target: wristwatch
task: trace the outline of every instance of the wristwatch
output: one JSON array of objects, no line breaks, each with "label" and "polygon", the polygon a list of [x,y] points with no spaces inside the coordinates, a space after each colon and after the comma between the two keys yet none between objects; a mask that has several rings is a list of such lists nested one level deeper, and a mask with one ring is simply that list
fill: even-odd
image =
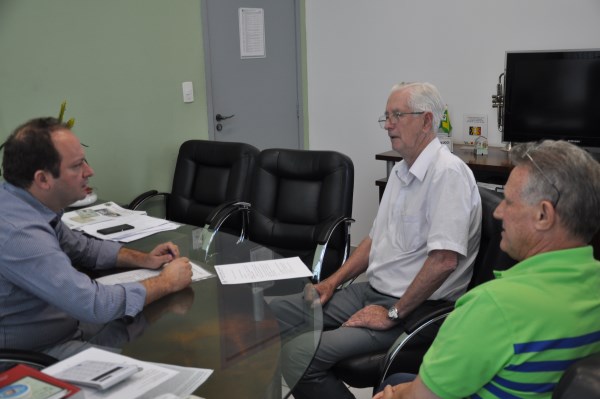
[{"label": "wristwatch", "polygon": [[395,321],[399,320],[399,317],[397,308],[395,306],[391,306],[388,310],[388,318],[393,321]]}]

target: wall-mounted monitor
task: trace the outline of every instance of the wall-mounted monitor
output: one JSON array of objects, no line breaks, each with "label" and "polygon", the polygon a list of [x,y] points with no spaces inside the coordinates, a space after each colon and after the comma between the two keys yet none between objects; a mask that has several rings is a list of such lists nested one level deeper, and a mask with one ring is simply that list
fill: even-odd
[{"label": "wall-mounted monitor", "polygon": [[506,56],[503,141],[512,142],[538,141],[544,139],[562,139],[584,147],[595,147],[600,150],[600,49],[590,50],[507,52]]}]

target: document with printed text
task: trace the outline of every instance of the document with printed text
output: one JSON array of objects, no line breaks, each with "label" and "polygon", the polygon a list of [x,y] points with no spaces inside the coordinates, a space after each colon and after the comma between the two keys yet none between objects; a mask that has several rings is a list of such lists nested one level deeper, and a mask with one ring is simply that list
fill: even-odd
[{"label": "document with printed text", "polygon": [[222,284],[236,284],[257,282],[313,276],[311,272],[299,257],[288,258],[260,261],[232,264],[215,266],[215,269]]},{"label": "document with printed text", "polygon": [[[176,230],[181,225],[167,220],[149,216],[143,211],[135,211],[124,208],[112,202],[107,202],[101,204],[64,213],[61,220],[71,229],[83,231],[87,234],[100,239],[124,242],[131,242],[162,231]],[[114,232],[109,233],[101,231],[112,228],[117,228]],[[118,229],[123,226],[127,226],[127,228]]]},{"label": "document with printed text", "polygon": [[[106,285],[111,285],[132,282],[140,281],[159,275],[161,270],[139,269],[118,273],[97,278],[96,281]],[[190,262],[192,266],[192,281],[197,281],[208,278],[213,277],[214,275],[193,262]]]}]

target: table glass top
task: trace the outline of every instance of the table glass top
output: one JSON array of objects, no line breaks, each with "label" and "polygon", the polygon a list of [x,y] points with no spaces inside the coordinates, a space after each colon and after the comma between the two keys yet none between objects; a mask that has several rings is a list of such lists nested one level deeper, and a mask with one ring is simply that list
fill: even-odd
[{"label": "table glass top", "polygon": [[[284,342],[301,334],[313,337],[307,340],[308,352],[313,354],[318,344],[322,325],[321,306],[307,306],[304,317],[305,323],[290,331],[280,333],[279,325],[269,307],[269,303],[274,297],[300,291],[308,283],[309,279],[296,279],[247,284],[222,285],[215,273],[215,277],[195,282],[185,290],[170,295],[146,307],[143,312],[143,322],[137,335],[122,345],[122,354],[142,360],[184,366],[213,369],[213,375],[194,393],[204,398],[260,398],[281,397],[281,371],[289,366],[282,363],[280,352]],[[202,236],[202,228],[184,225],[176,230],[157,234],[129,244],[128,247],[148,251],[161,242],[171,241],[180,247],[180,253],[212,273],[216,265],[271,259],[278,255],[264,247],[249,241],[239,242],[238,237],[224,233],[218,233],[208,248]],[[294,367],[294,371],[285,373],[287,385],[293,388],[312,359],[308,357]]]}]

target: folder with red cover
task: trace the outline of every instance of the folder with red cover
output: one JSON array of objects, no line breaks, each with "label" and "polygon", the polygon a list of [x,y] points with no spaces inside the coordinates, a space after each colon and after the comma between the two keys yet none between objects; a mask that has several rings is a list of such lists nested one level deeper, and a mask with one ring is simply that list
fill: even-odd
[{"label": "folder with red cover", "polygon": [[0,373],[0,397],[14,399],[26,398],[47,399],[61,399],[65,398],[74,399],[84,399],[84,394],[79,387],[53,377],[26,365],[20,364],[4,372]]}]

